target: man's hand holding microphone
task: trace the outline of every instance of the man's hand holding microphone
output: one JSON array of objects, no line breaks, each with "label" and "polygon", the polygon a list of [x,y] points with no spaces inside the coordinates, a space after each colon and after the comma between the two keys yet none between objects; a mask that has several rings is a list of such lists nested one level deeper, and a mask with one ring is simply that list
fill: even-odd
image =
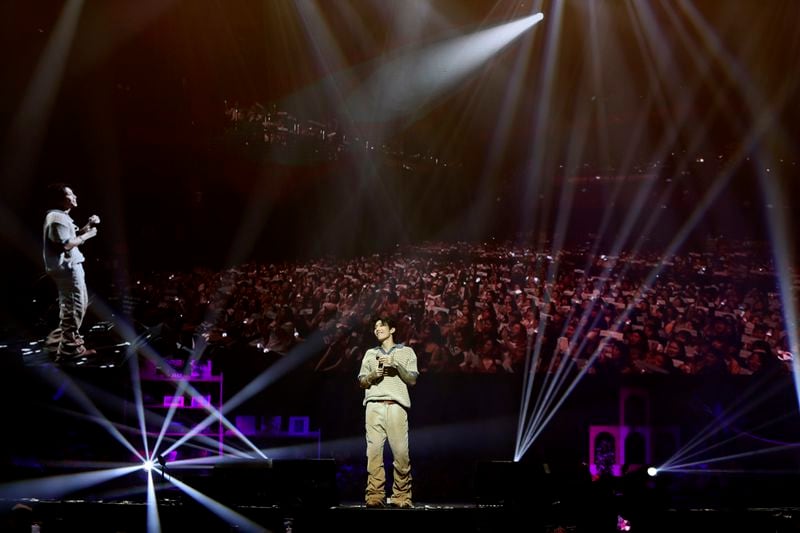
[{"label": "man's hand holding microphone", "polygon": [[87,224],[81,229],[78,236],[82,244],[87,240],[97,235],[97,231],[98,231],[96,226],[100,224],[100,218],[96,215],[92,215],[88,220]]},{"label": "man's hand holding microphone", "polygon": [[394,367],[394,362],[393,357],[390,353],[389,355],[382,355],[377,357],[378,364],[377,368],[374,373],[373,383],[376,383],[382,379],[385,374],[385,369],[388,368]]}]

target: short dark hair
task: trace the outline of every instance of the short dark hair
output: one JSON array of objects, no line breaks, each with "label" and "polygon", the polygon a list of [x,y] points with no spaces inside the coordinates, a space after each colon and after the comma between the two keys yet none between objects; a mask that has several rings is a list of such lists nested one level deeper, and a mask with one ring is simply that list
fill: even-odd
[{"label": "short dark hair", "polygon": [[48,184],[45,190],[45,198],[44,198],[47,208],[59,208],[63,207],[66,196],[65,192],[66,188],[71,187],[67,184],[62,182],[58,182],[54,183]]},{"label": "short dark hair", "polygon": [[392,329],[396,329],[396,322],[393,318],[386,316],[378,316],[373,320],[373,324],[380,322],[385,325]]}]

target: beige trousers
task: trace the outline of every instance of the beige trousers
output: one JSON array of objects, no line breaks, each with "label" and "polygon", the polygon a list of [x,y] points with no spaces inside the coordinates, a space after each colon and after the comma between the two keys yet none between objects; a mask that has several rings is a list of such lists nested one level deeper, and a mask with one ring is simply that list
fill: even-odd
[{"label": "beige trousers", "polygon": [[368,477],[365,497],[367,502],[384,501],[386,477],[384,466],[384,447],[387,439],[393,456],[393,474],[392,503],[395,504],[406,501],[411,502],[412,498],[411,486],[412,482],[409,448],[407,412],[401,405],[379,402],[367,402],[365,415],[367,468]]}]

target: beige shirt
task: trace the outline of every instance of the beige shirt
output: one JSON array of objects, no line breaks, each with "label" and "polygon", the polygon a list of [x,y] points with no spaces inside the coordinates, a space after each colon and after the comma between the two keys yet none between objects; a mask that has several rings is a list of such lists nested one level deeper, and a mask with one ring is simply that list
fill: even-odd
[{"label": "beige shirt", "polygon": [[77,237],[78,228],[74,223],[71,217],[63,210],[49,210],[46,216],[43,229],[44,243],[43,254],[45,266],[47,272],[63,269],[72,269],[76,264],[84,262],[84,257],[77,245],[69,250],[64,250],[64,245]]},{"label": "beige shirt", "polygon": [[[410,408],[411,402],[407,384],[399,376],[396,369],[390,367],[384,369],[383,379],[365,390],[364,405],[371,401],[388,400],[393,400],[406,408]],[[376,370],[378,366],[378,357],[389,354],[393,356],[396,366],[402,366],[409,372],[418,373],[416,354],[412,348],[401,344],[396,344],[386,353],[381,347],[371,348],[364,355],[358,377],[359,379],[366,376]]]}]

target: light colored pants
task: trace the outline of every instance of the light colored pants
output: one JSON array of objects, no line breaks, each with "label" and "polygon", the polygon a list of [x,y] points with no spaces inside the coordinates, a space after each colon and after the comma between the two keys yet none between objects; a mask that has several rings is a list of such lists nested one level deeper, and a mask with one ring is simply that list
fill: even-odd
[{"label": "light colored pants", "polygon": [[385,490],[384,447],[387,439],[393,456],[393,473],[392,504],[412,500],[411,486],[412,482],[409,448],[407,411],[400,405],[377,402],[367,402],[366,407],[365,424],[366,428],[367,484],[365,497],[367,502],[385,501]]},{"label": "light colored pants", "polygon": [[[49,273],[57,285],[59,297],[59,323],[60,337],[59,352],[66,354],[75,353],[83,343],[79,330],[84,318],[88,304],[88,294],[85,282],[84,268],[79,262],[70,269],[61,269]],[[52,335],[56,335],[55,330]]]}]

